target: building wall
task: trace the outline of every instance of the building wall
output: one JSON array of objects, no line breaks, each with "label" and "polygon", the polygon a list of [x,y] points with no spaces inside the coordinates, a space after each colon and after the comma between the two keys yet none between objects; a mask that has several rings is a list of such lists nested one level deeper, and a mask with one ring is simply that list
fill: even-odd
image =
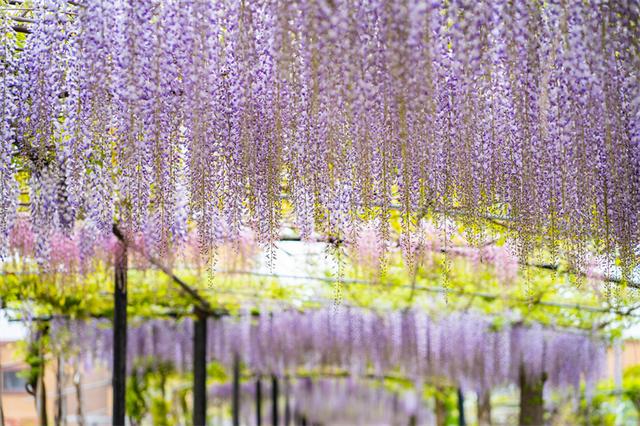
[{"label": "building wall", "polygon": [[[84,426],[97,426],[110,425],[111,401],[111,378],[109,372],[102,368],[92,368],[91,370],[83,371],[79,374],[83,404]],[[1,400],[4,413],[6,426],[34,426],[39,425],[34,397],[24,390],[8,391],[3,388],[0,375]],[[74,383],[74,366],[70,363],[62,362],[63,370],[63,382],[62,397],[64,398],[63,411],[67,426],[75,426],[79,424],[78,417],[77,387]],[[25,370],[28,366],[23,362],[24,356],[19,342],[0,342],[0,365],[3,371],[10,371]],[[47,415],[49,424],[53,424],[56,404],[56,379],[58,363],[56,359],[47,359],[45,370],[45,385],[47,400]]]},{"label": "building wall", "polygon": [[[0,377],[0,385],[2,385],[2,404],[6,425],[11,426],[25,426],[37,424],[37,413],[35,403],[35,399],[23,388],[19,390],[7,390],[5,385],[2,381],[5,372],[16,371],[22,371],[27,368],[26,364],[20,360],[23,358],[21,353],[19,344],[16,342],[0,342],[0,363],[3,373]],[[51,380],[50,377],[46,377],[47,382]],[[49,375],[45,370],[47,376]]]},{"label": "building wall", "polygon": [[[640,365],[640,340],[632,339],[628,339],[623,342],[620,363],[621,373],[630,366]],[[607,378],[615,380],[616,375],[616,356],[614,347],[608,350],[607,363]]]}]

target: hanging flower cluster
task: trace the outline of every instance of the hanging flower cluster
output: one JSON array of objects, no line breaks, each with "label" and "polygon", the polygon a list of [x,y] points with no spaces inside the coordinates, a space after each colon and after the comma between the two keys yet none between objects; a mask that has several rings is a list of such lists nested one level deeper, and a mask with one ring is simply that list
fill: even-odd
[{"label": "hanging flower cluster", "polygon": [[34,24],[14,75],[4,46],[2,141],[0,151],[1,231],[11,224],[15,191],[8,154],[15,145],[29,170],[31,216],[42,239],[55,229],[67,230],[81,218],[107,233],[115,219],[123,228],[146,233],[159,249],[184,240],[189,221],[197,226],[202,254],[212,255],[224,225],[238,233],[242,223],[253,227],[263,243],[277,240],[284,202],[292,207],[303,238],[317,231],[341,238],[355,236],[362,223],[373,219],[384,242],[389,239],[391,209],[399,210],[407,248],[417,221],[425,214],[461,214],[475,227],[488,214],[506,217],[523,256],[540,245],[579,254],[591,243],[632,265],[639,237],[640,175],[640,68],[638,6],[635,2],[494,0],[482,2],[463,0],[286,1],[86,0],[76,7],[62,0],[35,1]]},{"label": "hanging flower cluster", "polygon": [[[44,268],[40,272],[59,272],[68,274],[92,272],[98,263],[111,264],[118,248],[118,240],[114,235],[102,233],[89,221],[83,221],[67,232],[58,231],[52,232],[45,246],[36,244],[38,237],[33,225],[25,217],[18,217],[8,235],[8,245],[6,249],[8,254],[26,261],[38,261]],[[244,226],[232,241],[226,229],[218,248],[218,265],[231,270],[245,270],[252,266],[258,253],[258,249],[253,232]],[[205,266],[200,255],[197,233],[193,230],[187,236],[179,252],[166,254],[168,260],[196,269],[204,270]],[[153,241],[149,241],[144,233],[135,233],[129,238],[140,252],[134,251],[130,254],[130,263],[132,267],[145,269],[151,267],[146,255],[153,252]]]},{"label": "hanging flower cluster", "polygon": [[[298,368],[336,367],[344,369],[357,377],[373,371],[376,375],[401,374],[418,382],[429,380],[444,380],[473,390],[490,389],[496,386],[519,382],[521,366],[530,377],[538,377],[546,372],[550,386],[571,386],[577,389],[582,379],[589,385],[593,385],[603,371],[606,348],[603,342],[583,334],[546,329],[539,325],[495,327],[489,318],[471,314],[453,314],[436,320],[419,311],[393,312],[383,315],[355,308],[329,309],[301,313],[292,311],[262,314],[258,317],[245,315],[209,321],[208,357],[231,367],[235,354],[252,370],[258,373],[283,375]],[[128,351],[130,358],[147,357],[172,360],[182,367],[191,357],[192,322],[186,320],[180,323],[164,321],[150,321],[130,330]],[[86,356],[110,357],[111,332],[109,328],[101,329],[98,322],[79,323],[74,326],[80,329],[71,334]],[[84,340],[87,333],[97,337]]]},{"label": "hanging flower cluster", "polygon": [[[192,353],[193,325],[191,320],[173,321],[156,320],[129,325],[127,333],[128,342],[127,349],[127,368],[129,373],[133,372],[139,360],[147,359],[159,362],[168,361],[172,362],[176,368],[186,371],[191,368]],[[59,345],[61,350],[76,352],[79,360],[86,369],[90,370],[96,367],[96,363],[104,363],[111,367],[113,350],[113,329],[110,321],[102,320],[83,321],[54,318],[51,322],[51,331],[52,341],[65,343]]]},{"label": "hanging flower cluster", "polygon": [[[353,425],[403,425],[412,424],[411,418],[417,424],[434,424],[435,419],[432,411],[421,402],[421,395],[417,394],[418,390],[409,390],[402,392],[393,392],[374,380],[360,380],[352,378],[326,378],[314,379],[310,377],[288,378],[288,381],[282,384],[282,392],[288,400],[289,408],[294,418],[305,419],[310,424]],[[240,416],[242,425],[256,425],[255,398],[255,382],[243,382],[240,387]],[[230,402],[233,396],[233,386],[230,382],[209,387],[209,395],[219,401]],[[268,406],[271,390],[269,381],[263,380],[263,408]]]},{"label": "hanging flower cluster", "polygon": [[[410,267],[421,266],[425,268],[433,268],[438,254],[445,254],[451,258],[458,257],[468,259],[472,266],[479,268],[489,265],[501,283],[512,283],[517,279],[519,270],[519,260],[513,249],[505,245],[499,245],[494,241],[479,245],[467,238],[461,233],[454,229],[448,229],[445,236],[437,228],[432,221],[422,220],[419,226],[415,229],[408,247],[402,250],[404,264]],[[355,241],[346,243],[347,251],[356,269],[355,273],[363,273],[367,275],[379,274],[379,268],[387,263],[392,250],[386,253],[383,249],[385,244],[372,226],[361,228]],[[589,276],[595,275],[589,270]],[[602,273],[597,278],[604,278]]]},{"label": "hanging flower cluster", "polygon": [[413,390],[400,394],[391,392],[382,386],[374,386],[373,383],[355,380],[325,379],[314,380],[307,378],[296,382],[291,392],[294,397],[292,404],[293,411],[306,418],[312,423],[327,424],[352,424],[356,425],[377,424],[399,425],[412,424],[434,424],[435,420],[432,412],[421,403],[421,395],[417,395]]},{"label": "hanging flower cluster", "polygon": [[509,326],[496,330],[490,318],[472,314],[454,314],[438,319],[432,319],[422,312],[410,310],[379,315],[367,310],[348,308],[337,310],[329,308],[305,313],[289,312],[263,314],[255,323],[249,315],[241,319],[229,318],[213,322],[210,328],[210,354],[213,358],[230,364],[236,351],[253,370],[282,374],[298,367],[339,366],[357,375],[365,374],[370,367],[379,375],[399,372],[418,381],[422,378],[441,378],[471,389],[487,389],[507,383],[518,383],[521,365],[532,378],[546,373],[551,386],[577,386],[582,378],[592,384],[601,372],[604,358],[604,345],[585,335],[555,331],[536,325],[531,327]]},{"label": "hanging flower cluster", "polygon": [[16,174],[17,170],[13,162],[14,150],[12,141],[16,138],[14,126],[17,113],[17,72],[16,45],[17,39],[16,34],[12,27],[10,19],[4,13],[0,18],[0,135],[0,260],[7,255],[7,245],[10,232],[14,224],[18,198],[18,186],[16,180]]}]

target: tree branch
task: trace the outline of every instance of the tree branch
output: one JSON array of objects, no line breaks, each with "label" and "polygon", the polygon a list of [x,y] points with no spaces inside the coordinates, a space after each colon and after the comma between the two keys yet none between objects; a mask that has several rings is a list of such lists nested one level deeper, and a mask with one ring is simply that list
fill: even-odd
[{"label": "tree branch", "polygon": [[196,289],[192,287],[178,277],[165,265],[158,259],[148,253],[124,235],[119,228],[117,224],[113,224],[113,233],[123,244],[137,252],[153,265],[159,269],[172,279],[182,290],[200,304],[199,309],[203,311],[204,313],[213,315],[214,313],[208,301],[201,296]]}]

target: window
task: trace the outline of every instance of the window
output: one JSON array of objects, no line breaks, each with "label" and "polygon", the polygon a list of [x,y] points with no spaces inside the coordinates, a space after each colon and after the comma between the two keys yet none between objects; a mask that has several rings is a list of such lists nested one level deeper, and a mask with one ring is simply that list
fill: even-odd
[{"label": "window", "polygon": [[26,380],[22,376],[19,371],[3,371],[2,376],[2,383],[3,391],[14,392],[25,392]]}]

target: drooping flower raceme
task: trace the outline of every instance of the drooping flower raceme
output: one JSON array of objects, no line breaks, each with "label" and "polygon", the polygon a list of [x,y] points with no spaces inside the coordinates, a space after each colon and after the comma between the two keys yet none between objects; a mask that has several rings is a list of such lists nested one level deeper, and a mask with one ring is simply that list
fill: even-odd
[{"label": "drooping flower raceme", "polygon": [[[236,354],[245,365],[256,373],[282,375],[295,372],[299,368],[337,367],[356,377],[371,373],[379,376],[401,374],[419,383],[442,380],[475,391],[519,382],[521,367],[529,377],[538,377],[545,372],[552,387],[570,386],[577,390],[582,380],[590,387],[601,377],[606,357],[606,344],[601,340],[579,332],[548,329],[538,325],[507,325],[497,328],[489,318],[474,314],[452,314],[436,319],[414,310],[382,314],[355,308],[328,309],[302,312],[290,311],[262,313],[258,316],[244,315],[209,321],[208,357],[230,367]],[[160,360],[172,360],[179,366],[188,366],[191,355],[192,322],[188,319],[178,323],[159,320],[144,323],[130,329],[129,357],[152,356]],[[74,324],[80,330],[71,334],[77,337],[74,342],[85,356],[110,362],[111,329],[100,327],[100,321]],[[81,338],[97,328],[96,339]],[[59,329],[65,334],[69,326],[65,325]]]},{"label": "drooping flower raceme", "polygon": [[[374,219],[383,243],[389,239],[391,209],[400,209],[404,247],[410,251],[418,219],[425,213],[461,214],[473,225],[490,214],[507,217],[522,256],[541,245],[578,257],[591,242],[631,266],[639,239],[640,161],[639,6],[636,2],[570,1],[524,1],[413,0],[402,3],[390,0],[317,2],[306,0],[279,1],[85,0],[79,7],[57,0],[35,2],[34,23],[22,53],[8,52],[12,43],[4,43],[2,148],[0,152],[1,228],[5,237],[15,214],[14,175],[10,160],[15,145],[28,170],[32,219],[38,233],[37,253],[47,258],[46,240],[57,230],[68,230],[76,219],[91,220],[96,228],[106,233],[115,219],[127,230],[144,233],[159,253],[185,240],[188,221],[197,225],[202,253],[211,257],[225,226],[238,233],[242,224],[250,225],[263,243],[277,240],[283,202],[291,203],[303,238],[316,230],[341,238],[355,234],[362,221]],[[3,29],[3,40],[14,38]]]},{"label": "drooping flower raceme", "polygon": [[0,68],[0,77],[1,81],[0,92],[1,103],[0,108],[0,233],[0,257],[4,258],[7,254],[9,237],[15,221],[17,206],[18,188],[16,180],[16,170],[13,160],[13,141],[15,137],[15,124],[17,113],[17,104],[18,97],[16,91],[17,82],[16,35],[7,16],[1,15],[0,20]]}]

